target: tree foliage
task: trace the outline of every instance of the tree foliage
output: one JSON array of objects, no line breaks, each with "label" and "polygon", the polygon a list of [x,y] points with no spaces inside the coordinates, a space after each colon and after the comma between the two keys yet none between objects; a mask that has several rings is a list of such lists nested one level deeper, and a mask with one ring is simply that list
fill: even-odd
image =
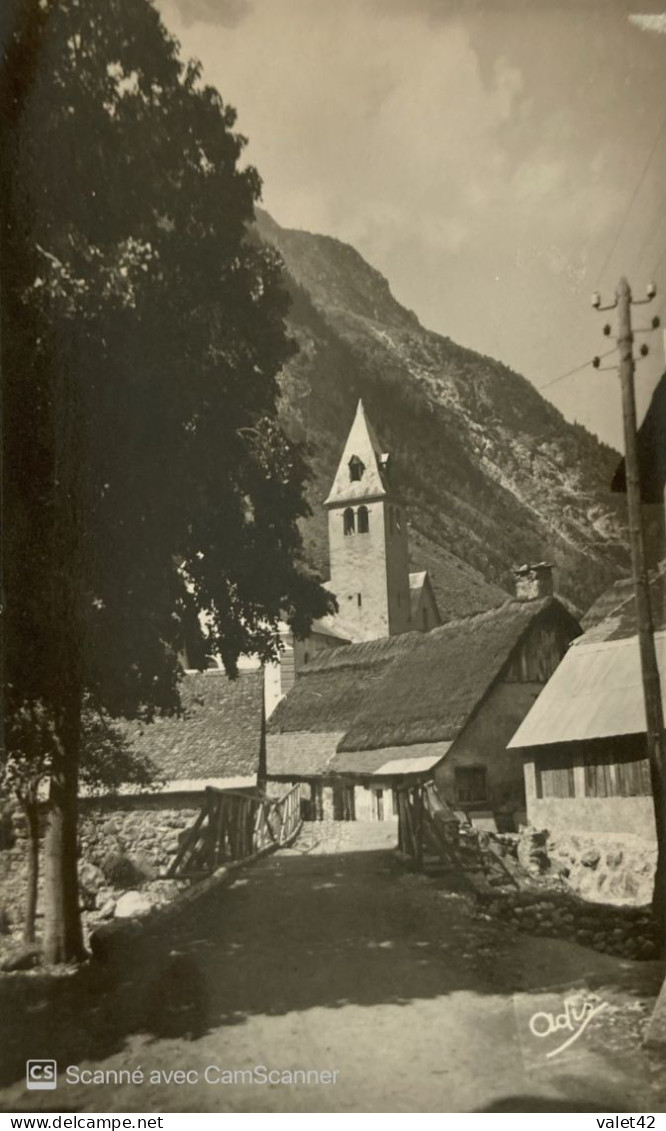
[{"label": "tree foliage", "polygon": [[298,520],[307,510],[303,494],[307,469],[302,448],[289,442],[276,423],[277,372],[290,354],[279,256],[246,238],[261,184],[255,169],[239,165],[245,140],[234,131],[235,113],[203,79],[198,64],[184,62],[149,0],[25,0],[15,7],[13,33],[7,41],[0,90],[2,122],[2,347],[5,504],[6,700],[10,749],[13,722],[37,703],[50,719],[52,780],[70,795],[76,788],[83,699],[98,710],[141,716],[176,706],[183,613],[189,602],[206,611],[205,652],[218,652],[232,677],[240,653],[274,654],[277,618],[285,614],[299,632],[329,608],[330,597],[301,565]]}]

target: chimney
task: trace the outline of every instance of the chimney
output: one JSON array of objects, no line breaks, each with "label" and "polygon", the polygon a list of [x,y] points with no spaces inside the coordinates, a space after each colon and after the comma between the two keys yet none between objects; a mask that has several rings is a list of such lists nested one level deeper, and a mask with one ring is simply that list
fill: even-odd
[{"label": "chimney", "polygon": [[527,564],[514,568],[516,599],[523,601],[529,601],[543,598],[553,595],[553,566],[549,563],[542,562],[534,564]]}]

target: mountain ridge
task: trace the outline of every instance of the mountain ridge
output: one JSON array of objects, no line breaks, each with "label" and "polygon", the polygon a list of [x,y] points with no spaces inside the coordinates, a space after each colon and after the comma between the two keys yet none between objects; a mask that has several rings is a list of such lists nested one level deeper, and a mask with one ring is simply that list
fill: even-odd
[{"label": "mountain ridge", "polygon": [[332,237],[281,227],[266,212],[257,210],[258,236],[281,253],[292,304],[287,324],[300,349],[280,375],[282,424],[292,437],[309,443],[313,476],[307,492],[313,515],[302,525],[307,559],[326,576],[328,559],[326,519],[322,506],[360,395],[385,448],[391,450],[410,517],[411,568],[428,568],[445,619],[493,606],[512,592],[511,567],[528,560],[551,560],[555,566],[557,591],[583,611],[606,586],[627,572],[629,564],[622,498],[611,493],[609,484],[620,456],[580,425],[568,422],[526,379],[503,364],[429,330],[393,297],[388,281],[352,247]]}]

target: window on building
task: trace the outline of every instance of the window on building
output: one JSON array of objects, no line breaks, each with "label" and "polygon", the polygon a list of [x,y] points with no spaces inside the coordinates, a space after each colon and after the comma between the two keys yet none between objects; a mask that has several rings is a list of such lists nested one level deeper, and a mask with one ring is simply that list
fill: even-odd
[{"label": "window on building", "polygon": [[353,455],[349,462],[349,468],[350,480],[356,482],[361,480],[365,469],[365,466],[358,456]]},{"label": "window on building", "polygon": [[457,801],[463,804],[467,803],[484,802],[488,800],[487,772],[485,766],[455,767],[455,789]]},{"label": "window on building", "polygon": [[343,527],[344,535],[354,535],[355,531],[355,516],[353,508],[346,508],[343,514]]},{"label": "window on building", "polygon": [[359,534],[367,534],[369,531],[369,514],[368,509],[365,505],[361,505],[358,509],[357,514],[357,529]]},{"label": "window on building", "polygon": [[306,665],[309,661],[309,652],[306,650],[304,653],[304,662]]},{"label": "window on building", "polygon": [[359,591],[359,593],[357,593],[357,605],[359,608],[362,607],[362,595]]},{"label": "window on building", "polygon": [[575,796],[575,790],[573,756],[569,751],[555,754],[539,756],[536,766],[536,793],[538,799],[558,797],[562,798]]},{"label": "window on building", "polygon": [[584,753],[585,783],[585,796],[590,797],[633,796],[645,796],[651,794],[651,780],[648,759],[621,759],[613,752],[592,750]]}]

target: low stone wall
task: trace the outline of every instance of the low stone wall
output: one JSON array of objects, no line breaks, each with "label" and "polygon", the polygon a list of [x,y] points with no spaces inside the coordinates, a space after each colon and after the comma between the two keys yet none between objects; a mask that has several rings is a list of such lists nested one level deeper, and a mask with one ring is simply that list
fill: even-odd
[{"label": "low stone wall", "polygon": [[[79,865],[80,897],[85,938],[100,924],[115,918],[126,918],[169,903],[190,885],[186,880],[168,880],[164,877],[184,835],[196,818],[203,797],[197,794],[115,799],[104,802],[82,802],[79,823]],[[6,847],[0,850],[0,934],[5,938],[0,950],[11,953],[22,933],[27,876],[25,826],[19,810],[13,810],[11,835],[5,838]],[[41,843],[37,935],[40,931],[43,909],[43,847]]]},{"label": "low stone wall", "polygon": [[632,959],[651,959],[658,956],[650,904],[652,896],[655,847],[638,837],[607,837],[561,834],[556,837],[547,830],[528,827],[519,835],[482,834],[479,838],[481,849],[484,836],[494,853],[502,858],[507,875],[489,873],[487,862],[494,854],[480,854],[485,866],[487,885],[479,889],[479,897],[490,913],[510,922],[519,930],[538,935],[566,939],[602,952]]},{"label": "low stone wall", "polygon": [[553,868],[566,876],[567,885],[587,901],[622,906],[643,906],[651,903],[657,855],[656,842],[631,833],[602,833],[588,834],[572,833],[561,830],[549,830],[545,847]]},{"label": "low stone wall", "polygon": [[573,832],[528,826],[517,836],[504,837],[503,851],[512,852],[523,869],[530,874],[547,880],[558,879],[588,902],[624,906],[644,906],[651,902],[657,858],[657,844],[636,834]]},{"label": "low stone wall", "polygon": [[187,804],[175,806],[167,801],[163,807],[148,807],[140,804],[119,808],[107,806],[98,808],[84,808],[79,825],[80,856],[83,860],[103,869],[112,871],[114,858],[128,857],[145,879],[153,879],[164,874],[177,851],[183,834],[193,823],[199,811],[199,804],[190,798]]},{"label": "low stone wall", "polygon": [[522,891],[495,893],[483,901],[488,913],[509,922],[520,931],[539,936],[567,939],[603,953],[636,960],[654,959],[658,956],[652,920],[649,907],[633,908],[586,903],[572,894],[543,890]]}]

